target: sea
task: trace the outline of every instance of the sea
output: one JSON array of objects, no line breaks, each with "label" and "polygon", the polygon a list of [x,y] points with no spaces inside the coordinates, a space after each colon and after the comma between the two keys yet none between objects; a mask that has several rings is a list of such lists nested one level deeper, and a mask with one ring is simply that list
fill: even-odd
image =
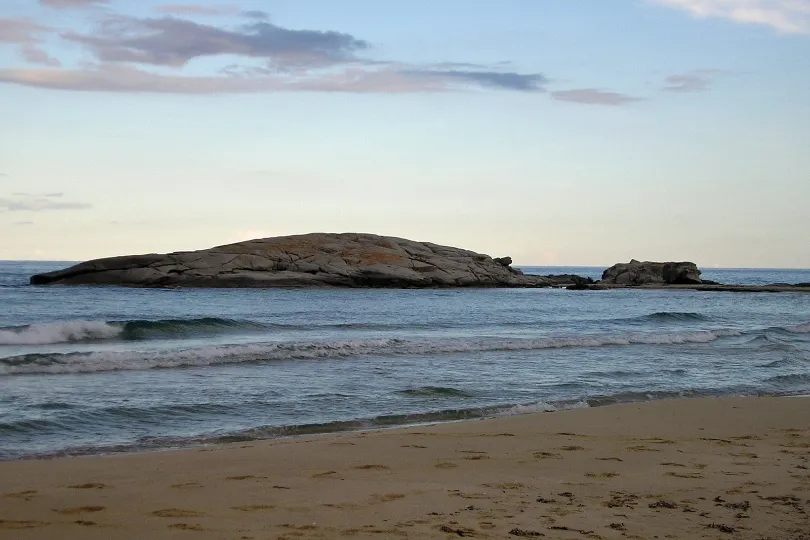
[{"label": "sea", "polygon": [[[443,289],[427,290],[354,289],[315,290],[249,289],[142,289],[111,287],[28,286],[30,275],[66,267],[67,262],[0,262],[0,459],[7,460],[135,452],[311,434],[371,429],[682,397],[745,395],[801,395],[810,393],[810,293],[705,292],[686,290]],[[810,283],[810,270],[707,269],[702,277],[727,284]],[[529,274],[573,273],[599,279],[602,267],[522,267]]]}]

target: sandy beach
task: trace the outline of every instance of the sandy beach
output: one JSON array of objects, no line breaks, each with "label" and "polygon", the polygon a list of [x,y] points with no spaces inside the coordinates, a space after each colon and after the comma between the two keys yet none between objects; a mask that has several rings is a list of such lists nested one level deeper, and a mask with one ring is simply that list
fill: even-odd
[{"label": "sandy beach", "polygon": [[0,539],[142,539],[397,538],[646,538],[737,538],[795,540],[810,538],[810,407],[806,398],[728,398],[658,401],[399,429],[263,441],[143,454],[0,463]]}]

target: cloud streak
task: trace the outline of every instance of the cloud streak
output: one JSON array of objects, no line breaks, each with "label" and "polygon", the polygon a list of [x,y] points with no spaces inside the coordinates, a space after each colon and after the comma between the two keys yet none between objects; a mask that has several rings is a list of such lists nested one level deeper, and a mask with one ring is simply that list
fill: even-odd
[{"label": "cloud streak", "polygon": [[[0,19],[0,41],[17,46],[29,66],[0,68],[0,82],[53,90],[174,94],[223,94],[302,91],[395,94],[400,93],[487,90],[545,93],[551,80],[543,73],[519,73],[507,62],[492,64],[448,61],[422,65],[372,58],[372,43],[349,33],[330,30],[292,29],[268,22],[268,14],[262,11],[245,11],[225,5],[163,4],[155,8],[162,16],[140,18],[103,11],[90,30],[58,30],[25,20]],[[44,36],[57,37],[87,49],[95,61],[64,68],[41,47]],[[633,97],[597,89],[576,89],[553,92],[553,99],[586,104],[619,105],[638,100]],[[206,24],[181,16],[239,14],[243,19],[234,26]],[[42,0],[49,6],[62,8],[106,3],[102,0]],[[206,59],[205,71],[190,72],[189,63]],[[216,66],[215,58],[235,58],[236,62],[221,68]]]},{"label": "cloud streak", "polygon": [[88,35],[70,32],[62,34],[62,38],[87,46],[102,62],[133,63],[181,67],[193,59],[223,55],[234,55],[267,60],[278,65],[327,65],[355,59],[355,53],[370,48],[370,44],[347,33],[328,31],[286,29],[267,22],[256,22],[231,30],[171,17],[141,19],[124,16],[116,16],[105,20],[96,33]]},{"label": "cloud streak", "polygon": [[659,4],[682,10],[687,12],[698,18],[721,18],[744,24],[751,24],[769,27],[781,33],[792,34],[810,34],[810,0],[652,0]]},{"label": "cloud streak", "polygon": [[12,44],[17,46],[22,57],[29,63],[57,66],[61,65],[59,61],[51,56],[41,48],[42,41],[41,37],[54,31],[49,27],[41,25],[25,19],[0,19],[0,43]]},{"label": "cloud streak", "polygon": [[665,80],[665,85],[662,89],[663,91],[680,93],[703,92],[708,90],[715,77],[722,73],[720,70],[695,70],[685,73],[669,75]]},{"label": "cloud streak", "polygon": [[82,8],[91,6],[108,4],[110,0],[40,0],[40,4],[44,6],[56,9],[63,9]]},{"label": "cloud streak", "polygon": [[35,212],[65,210],[79,210],[88,209],[92,207],[89,203],[75,202],[69,202],[53,199],[61,197],[61,193],[55,198],[52,193],[44,196],[39,196],[27,194],[16,194],[10,198],[0,198],[0,212]]},{"label": "cloud streak", "polygon": [[643,99],[619,93],[592,88],[585,88],[556,91],[551,93],[552,98],[557,100],[581,104],[591,105],[614,106],[619,106],[629,104],[634,102],[643,101]]},{"label": "cloud streak", "polygon": [[544,92],[549,79],[541,74],[522,74],[511,72],[460,70],[428,70],[405,72],[420,77],[432,77],[446,81],[458,81],[464,83],[471,83],[489,88],[504,89],[532,92]]},{"label": "cloud streak", "polygon": [[474,87],[498,88],[525,91],[542,91],[542,83],[547,79],[541,74],[527,75],[487,72],[467,73],[432,71],[412,71],[402,72],[394,69],[370,70],[363,68],[350,68],[297,77],[282,75],[257,77],[223,76],[192,76],[159,74],[128,66],[107,66],[97,70],[37,69],[0,69],[0,81],[33,87],[64,90],[85,91],[161,93],[170,94],[213,94],[299,91],[322,92],[381,93],[392,94],[422,92],[442,92]]},{"label": "cloud streak", "polygon": [[230,15],[241,12],[239,8],[234,6],[220,5],[213,6],[194,4],[167,4],[154,7],[154,11],[158,13],[174,15],[194,15],[215,16]]}]

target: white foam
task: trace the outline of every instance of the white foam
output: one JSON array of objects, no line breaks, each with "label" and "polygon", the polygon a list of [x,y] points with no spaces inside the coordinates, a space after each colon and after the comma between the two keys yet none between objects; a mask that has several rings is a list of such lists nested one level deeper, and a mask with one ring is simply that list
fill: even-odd
[{"label": "white foam", "polygon": [[[667,334],[640,334],[621,336],[602,335],[540,340],[510,340],[455,342],[410,341],[395,339],[352,340],[327,342],[265,343],[151,351],[114,351],[42,355],[33,355],[0,361],[0,375],[40,373],[69,373],[185,367],[296,359],[337,358],[366,355],[425,355],[509,351],[527,351],[544,349],[633,345],[638,344],[668,344],[707,343],[724,336],[741,335],[731,329],[710,331]],[[35,339],[43,339],[69,341],[80,336],[84,340],[89,335],[104,337],[120,332],[121,328],[105,323],[85,323],[72,331],[70,325],[63,325],[45,332],[31,331],[27,343],[36,343]],[[15,333],[10,337],[19,339]]]},{"label": "white foam", "polygon": [[44,345],[94,339],[109,339],[119,336],[124,328],[101,321],[89,321],[77,320],[73,321],[34,324],[17,328],[0,330],[0,345]]},{"label": "white foam", "polygon": [[571,410],[575,409],[590,408],[587,402],[583,400],[571,403],[559,404],[556,405],[544,402],[539,402],[527,405],[516,405],[501,413],[502,416],[510,416],[537,413],[538,412],[554,412],[564,410]]},{"label": "white foam", "polygon": [[369,340],[239,345],[207,347],[183,350],[166,350],[145,352],[115,351],[42,355],[27,355],[35,359],[27,362],[0,363],[0,375],[44,373],[56,374],[67,373],[88,373],[106,371],[123,371],[202,366],[290,359],[313,359],[329,357],[337,358],[365,354],[378,353],[398,341],[390,339]]}]

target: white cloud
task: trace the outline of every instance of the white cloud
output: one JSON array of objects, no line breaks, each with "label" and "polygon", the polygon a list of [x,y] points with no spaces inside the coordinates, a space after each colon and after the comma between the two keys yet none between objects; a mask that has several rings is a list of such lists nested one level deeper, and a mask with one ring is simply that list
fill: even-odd
[{"label": "white cloud", "polygon": [[722,18],[745,24],[754,24],[767,26],[782,33],[795,34],[810,34],[810,0],[652,0],[656,3],[684,10],[699,18]]}]

